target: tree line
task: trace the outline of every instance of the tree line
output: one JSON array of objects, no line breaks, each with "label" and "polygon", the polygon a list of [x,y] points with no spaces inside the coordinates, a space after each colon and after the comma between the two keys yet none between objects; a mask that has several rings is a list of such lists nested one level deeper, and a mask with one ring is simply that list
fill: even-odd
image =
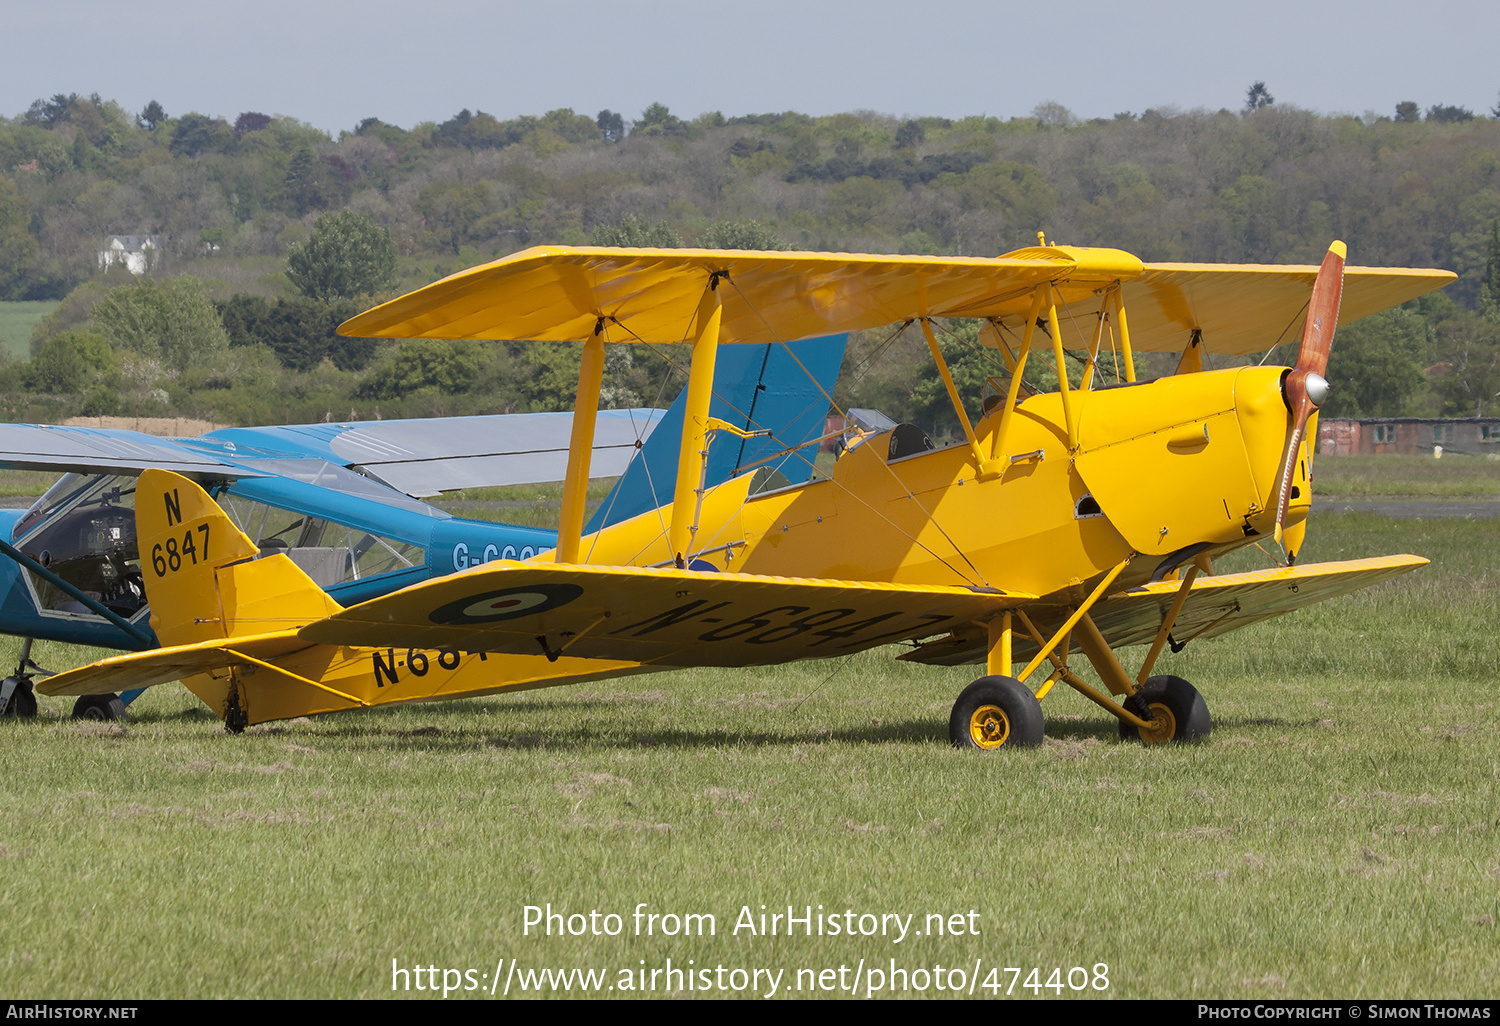
[{"label": "tree line", "polygon": [[[1241,111],[1150,110],[1083,122],[1059,104],[1042,104],[1027,117],[893,118],[866,112],[813,117],[795,112],[682,120],[657,103],[632,120],[607,109],[592,117],[565,109],[503,121],[476,109],[405,129],[371,117],[334,137],[289,117],[170,114],[154,102],[135,115],[98,96],[57,95],[0,124],[0,298],[63,300],[37,332],[32,360],[0,369],[11,417],[140,410],[230,418],[303,419],[318,408],[381,416],[565,407],[571,400],[570,354],[534,347],[409,345],[337,338],[332,328],[360,305],[529,245],[595,243],[992,255],[1032,243],[1039,227],[1061,242],[1122,247],[1148,260],[1316,263],[1331,238],[1345,238],[1356,264],[1452,267],[1462,278],[1442,295],[1344,331],[1334,352],[1334,413],[1481,413],[1500,388],[1500,327],[1487,291],[1500,273],[1500,119],[1441,104],[1400,103],[1390,116],[1329,116],[1277,105],[1260,82]],[[862,382],[893,415],[942,429],[940,404],[924,401],[921,348],[900,341]],[[211,309],[223,338],[205,327],[199,362],[181,360],[169,332],[152,347],[126,337],[120,294],[197,319]],[[671,391],[672,368],[660,354],[613,358],[611,387],[621,406]],[[162,251],[147,281],[98,268],[97,253],[110,235],[153,235]],[[304,268],[320,246],[345,254],[321,265],[358,263],[336,247],[366,245],[379,241],[381,269],[370,281],[312,280]]]}]

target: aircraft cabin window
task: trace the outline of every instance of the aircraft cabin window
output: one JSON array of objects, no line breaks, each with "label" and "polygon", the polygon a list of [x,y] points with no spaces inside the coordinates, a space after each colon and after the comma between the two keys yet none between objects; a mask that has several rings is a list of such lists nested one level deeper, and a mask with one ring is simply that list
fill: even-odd
[{"label": "aircraft cabin window", "polygon": [[259,546],[262,555],[285,554],[321,587],[326,588],[343,583],[424,564],[426,560],[425,548],[324,519],[305,515],[227,493],[218,495],[217,501],[239,528]]},{"label": "aircraft cabin window", "polygon": [[12,533],[12,540],[18,539],[48,515],[77,497],[93,479],[74,473],[68,473],[52,485],[26,512],[18,521]]},{"label": "aircraft cabin window", "polygon": [[[16,548],[78,590],[118,615],[130,618],[146,606],[135,529],[134,506],[136,478],[127,476],[68,474],[53,486],[21,519],[16,531]],[[74,596],[36,573],[26,572],[40,611],[99,616]]]}]

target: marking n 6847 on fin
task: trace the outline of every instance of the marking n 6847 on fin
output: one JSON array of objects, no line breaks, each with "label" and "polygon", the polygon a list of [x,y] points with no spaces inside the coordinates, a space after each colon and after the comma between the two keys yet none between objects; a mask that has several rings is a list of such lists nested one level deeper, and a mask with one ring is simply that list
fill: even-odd
[{"label": "marking n 6847 on fin", "polygon": [[[177,572],[185,565],[195,566],[201,561],[206,561],[209,557],[210,528],[208,523],[202,523],[184,533],[180,544],[175,536],[169,537],[166,542],[153,545],[151,556],[152,569],[157,578],[165,577],[167,573]],[[202,536],[196,543],[194,538],[195,532]]]}]

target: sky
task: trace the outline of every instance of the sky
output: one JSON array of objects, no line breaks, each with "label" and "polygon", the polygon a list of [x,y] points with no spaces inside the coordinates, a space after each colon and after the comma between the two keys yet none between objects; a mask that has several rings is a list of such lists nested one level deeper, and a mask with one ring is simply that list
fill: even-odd
[{"label": "sky", "polygon": [[738,3],[626,0],[489,0],[222,0],[213,4],[140,0],[59,0],[9,6],[0,20],[10,38],[0,70],[0,115],[17,116],[40,96],[96,92],[136,112],[155,98],[172,117],[193,111],[232,119],[245,110],[292,116],[335,134],[371,116],[408,128],[421,121],[443,121],[465,107],[504,119],[564,107],[593,116],[606,107],[633,119],[655,101],[686,119],[714,109],[730,115],[791,110],[817,115],[866,109],[899,116],[1025,116],[1040,102],[1059,102],[1084,119],[1153,108],[1241,108],[1250,83],[1263,80],[1278,103],[1324,112],[1391,114],[1399,101],[1463,106],[1485,114],[1500,101],[1500,2],[1285,0],[1027,3],[998,0],[758,0]]}]

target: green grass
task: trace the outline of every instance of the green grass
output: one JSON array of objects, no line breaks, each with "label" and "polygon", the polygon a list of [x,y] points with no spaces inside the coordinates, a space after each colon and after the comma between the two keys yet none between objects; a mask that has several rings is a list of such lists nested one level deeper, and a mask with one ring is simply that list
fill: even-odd
[{"label": "green grass", "polygon": [[14,360],[25,360],[30,358],[30,341],[33,326],[49,314],[59,305],[57,301],[0,301],[0,350]]},{"label": "green grass", "polygon": [[56,471],[0,470],[0,497],[11,498],[37,497],[45,493],[62,475]]},{"label": "green grass", "polygon": [[1500,458],[1448,453],[1442,459],[1413,455],[1364,455],[1346,456],[1319,454],[1314,461],[1314,496],[1347,498],[1362,497],[1478,498],[1500,496]]},{"label": "green grass", "polygon": [[[446,493],[429,501],[459,517],[522,526],[557,530],[560,526],[562,483],[541,483],[536,484],[468,489]],[[618,479],[614,478],[591,479],[586,493],[585,518],[590,517]],[[488,507],[474,503],[498,503],[503,505]]]},{"label": "green grass", "polygon": [[[466,489],[444,493],[440,499],[434,500],[439,504],[468,501],[551,502],[561,502],[563,487],[562,482],[556,482]],[[587,490],[587,500],[596,501],[603,499],[619,478],[591,478]]]},{"label": "green grass", "polygon": [[[1500,661],[1500,540],[1486,523],[1321,514],[1310,525],[1308,561],[1412,550],[1435,564],[1390,583],[1164,657],[1159,670],[1191,678],[1205,692],[1216,726],[1206,744],[1153,750],[1117,741],[1115,722],[1063,687],[1047,698],[1048,742],[1039,749],[982,756],[949,749],[945,726],[951,702],[978,670],[911,667],[876,651],[844,661],[765,669],[681,672],[459,703],[423,705],[266,726],[232,738],[178,686],[152,689],[123,727],[77,725],[64,718],[70,702],[46,698],[38,721],[0,724],[12,771],[3,802],[0,968],[9,994],[18,997],[372,997],[390,994],[391,961],[490,972],[500,957],[531,967],[633,969],[665,964],[783,969],[791,987],[797,970],[875,965],[992,967],[1109,966],[1110,996],[1262,998],[1487,996],[1500,973],[1500,705],[1493,680]],[[733,937],[739,909],[791,905],[863,912],[978,913],[979,937]],[[714,913],[717,937],[523,937],[523,905],[574,911],[632,912]],[[39,645],[39,661],[68,664],[86,653]]]}]

